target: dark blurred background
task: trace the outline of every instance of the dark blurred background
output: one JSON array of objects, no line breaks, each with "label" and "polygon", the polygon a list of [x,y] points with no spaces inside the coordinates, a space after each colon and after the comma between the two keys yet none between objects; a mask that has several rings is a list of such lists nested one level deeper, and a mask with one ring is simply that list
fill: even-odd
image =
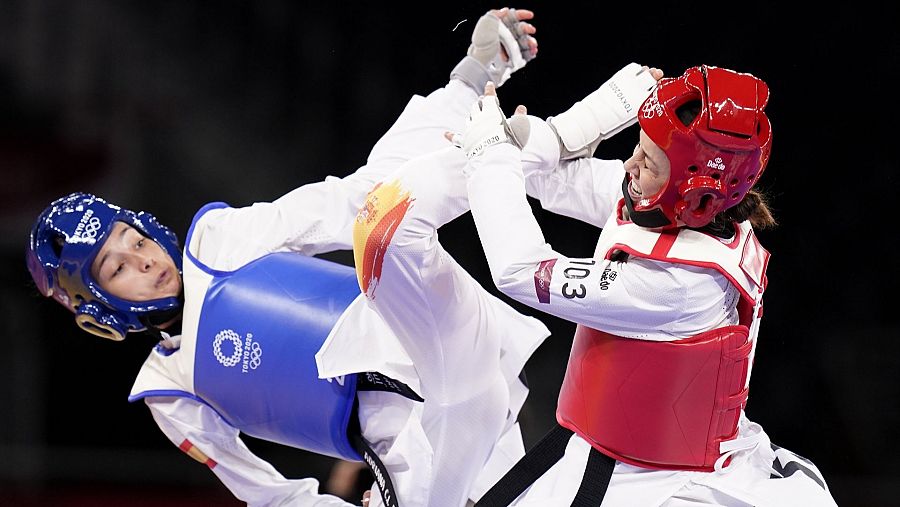
[{"label": "dark blurred background", "polygon": [[[54,198],[75,190],[95,192],[131,209],[148,209],[183,235],[196,209],[216,199],[238,206],[274,199],[297,186],[355,170],[413,93],[425,94],[446,83],[449,71],[465,52],[475,20],[494,4],[483,2],[424,3],[249,1],[0,0],[0,320],[4,342],[0,372],[0,505],[239,505],[214,476],[166,441],[143,405],[125,401],[133,379],[152,343],[140,338],[114,344],[77,331],[70,313],[36,294],[24,265],[23,253],[32,219]],[[703,62],[753,73],[769,82],[772,93],[768,111],[774,127],[774,151],[761,185],[770,192],[781,227],[758,234],[772,254],[764,320],[747,412],[778,443],[817,463],[841,506],[900,506],[900,406],[897,238],[898,171],[895,87],[900,45],[888,11],[853,2],[819,11],[782,12],[785,7],[761,4],[669,2],[665,7],[632,2],[534,2],[516,6],[535,9],[541,55],[499,90],[508,114],[520,102],[542,117],[562,112],[631,60],[661,68],[672,76]],[[533,388],[521,420],[529,446],[551,426],[574,325],[541,315],[554,333],[525,368]],[[326,486],[332,460],[250,439],[249,445],[289,477],[315,476]],[[565,254],[590,256],[599,230],[536,210],[550,243]],[[441,231],[442,242],[477,279],[491,284],[468,213]],[[627,158],[636,139],[636,127],[600,146],[599,158]],[[342,252],[331,257],[350,264],[353,256]]]}]

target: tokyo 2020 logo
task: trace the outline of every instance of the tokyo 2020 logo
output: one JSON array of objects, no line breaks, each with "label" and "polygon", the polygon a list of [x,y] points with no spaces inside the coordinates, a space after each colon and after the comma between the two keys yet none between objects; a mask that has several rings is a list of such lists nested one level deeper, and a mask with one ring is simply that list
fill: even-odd
[{"label": "tokyo 2020 logo", "polygon": [[[243,350],[241,339],[237,333],[230,329],[226,329],[219,332],[216,336],[213,342],[213,352],[218,362],[227,367],[235,366],[240,361]],[[233,347],[232,353],[227,357],[222,351],[222,345],[226,340],[232,343]]]},{"label": "tokyo 2020 logo", "polygon": [[[225,367],[232,367],[241,364],[241,373],[247,373],[251,370],[255,370],[261,366],[263,351],[259,342],[254,339],[252,333],[248,333],[244,339],[236,332],[230,329],[226,329],[219,332],[215,337],[213,341],[213,353],[217,361]],[[225,342],[230,342],[232,346],[232,352],[227,355],[222,349]]]}]

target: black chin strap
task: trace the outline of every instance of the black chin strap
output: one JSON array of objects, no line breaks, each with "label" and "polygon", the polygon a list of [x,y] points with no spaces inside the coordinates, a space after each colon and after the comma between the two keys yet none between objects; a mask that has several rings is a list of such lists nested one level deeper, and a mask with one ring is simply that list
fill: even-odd
[{"label": "black chin strap", "polygon": [[178,326],[173,329],[167,328],[168,334],[180,334],[180,320],[184,305],[184,294],[183,291],[178,294],[178,305],[173,308],[147,313],[138,317],[138,319],[145,327],[145,333],[160,340],[164,338],[161,333],[160,326],[172,322],[172,326]]},{"label": "black chin strap", "polygon": [[[145,326],[144,332],[150,336],[160,340],[164,340],[160,327],[162,325],[177,319],[179,320],[177,324],[180,328],[180,319],[182,309],[179,307],[171,310],[156,312],[139,317],[139,321]],[[167,328],[168,334],[178,334],[180,332]]]},{"label": "black chin strap", "polygon": [[636,211],[628,190],[629,182],[628,174],[626,174],[623,180],[622,187],[622,192],[630,220],[637,225],[647,228],[659,228],[671,225],[671,222],[659,208],[646,211]]},{"label": "black chin strap", "polygon": [[[646,211],[637,211],[628,192],[629,179],[627,174],[622,182],[622,191],[626,208],[631,221],[637,225],[648,228],[659,228],[667,226],[671,224],[669,220],[659,208]],[[715,220],[702,227],[690,229],[709,234],[720,238],[727,239],[733,237],[735,233],[733,222],[727,221],[720,221]]]}]

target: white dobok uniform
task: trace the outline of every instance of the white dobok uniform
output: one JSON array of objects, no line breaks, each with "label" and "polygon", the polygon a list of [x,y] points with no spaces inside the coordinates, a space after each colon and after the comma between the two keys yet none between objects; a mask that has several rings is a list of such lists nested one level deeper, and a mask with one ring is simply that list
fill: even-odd
[{"label": "white dobok uniform", "polygon": [[[462,505],[482,470],[487,474],[483,490],[525,451],[515,419],[528,390],[516,379],[529,355],[549,333],[537,320],[521,316],[496,299],[485,310],[505,333],[486,336],[477,329],[465,329],[453,337],[433,335],[410,335],[393,332],[360,295],[341,315],[316,357],[320,378],[338,379],[349,373],[377,371],[408,385],[426,399],[422,404],[390,392],[359,391],[361,435],[372,445],[391,475],[401,506]],[[186,251],[210,269],[233,271],[270,253],[287,251],[310,255],[352,247],[352,225],[368,191],[387,174],[414,156],[446,146],[443,131],[460,129],[475,93],[463,83],[455,80],[426,97],[414,97],[393,126],[374,147],[365,166],[349,176],[302,186],[271,203],[259,203],[243,208],[219,208],[205,213],[195,224]],[[181,335],[166,339],[149,355],[132,388],[132,398],[151,391],[157,394],[143,398],[160,428],[174,444],[210,468],[235,496],[253,506],[344,506],[349,504],[332,496],[318,494],[315,479],[288,479],[245,447],[238,430],[227,423],[209,406],[191,397],[158,395],[167,391],[192,393],[195,332],[198,317],[186,306]],[[446,392],[431,392],[432,379],[456,371],[450,360],[463,362],[464,352],[483,342],[490,342],[493,370],[474,371],[471,382],[491,395],[481,398],[470,384],[455,387],[445,382]],[[185,293],[210,278],[185,259]],[[372,488],[372,506],[382,502],[377,488]],[[481,426],[490,423],[491,432],[482,431]],[[456,402],[462,405],[439,405]]]},{"label": "white dobok uniform", "polygon": [[[354,234],[354,250],[357,272],[369,303],[398,335],[416,368],[424,402],[421,418],[428,430],[434,458],[431,463],[416,462],[426,468],[412,471],[431,485],[428,506],[463,506],[467,496],[475,501],[515,463],[524,450],[518,429],[513,424],[528,392],[518,379],[526,360],[550,332],[536,319],[523,317],[487,291],[463,269],[439,243],[436,229],[468,211],[463,171],[467,161],[460,149],[449,147],[411,160],[379,184],[370,194],[358,217]],[[528,166],[536,176],[545,172],[545,164],[558,162],[559,146],[554,136],[528,146]],[[477,465],[488,459],[489,448],[479,443],[497,440],[506,445],[502,454],[495,451],[487,468]],[[543,185],[536,180],[533,195],[540,199]],[[456,483],[475,483],[474,489],[460,489]],[[373,494],[371,507],[382,505]],[[512,428],[515,441],[507,435]]]},{"label": "white dobok uniform", "polygon": [[[739,289],[717,269],[631,257],[620,263],[606,258],[607,249],[595,252],[593,259],[574,259],[556,252],[547,243],[525,198],[526,188],[533,195],[535,182],[541,182],[544,208],[603,227],[597,246],[614,244],[608,236],[616,233],[616,206],[621,197],[621,185],[624,175],[623,163],[592,158],[547,165],[556,169],[538,178],[528,174],[527,155],[506,142],[473,158],[467,167],[468,198],[494,282],[502,292],[516,300],[557,317],[624,338],[660,341],[673,341],[738,323]],[[736,443],[729,465],[712,472],[649,469],[617,462],[602,506],[687,506],[704,505],[805,506],[836,505],[819,470],[807,460],[772,444],[761,427],[747,419],[741,410]],[[570,506],[583,477],[591,445],[576,433],[571,437],[563,457],[528,489],[514,504],[524,506]],[[532,120],[531,136],[551,135],[541,121]],[[711,236],[705,241],[720,241]]]}]

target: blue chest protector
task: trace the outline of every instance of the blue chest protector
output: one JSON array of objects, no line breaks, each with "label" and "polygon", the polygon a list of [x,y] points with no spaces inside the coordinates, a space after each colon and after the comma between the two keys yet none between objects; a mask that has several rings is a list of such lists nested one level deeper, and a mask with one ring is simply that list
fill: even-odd
[{"label": "blue chest protector", "polygon": [[339,458],[361,460],[346,436],[356,397],[356,375],[348,375],[341,379],[319,379],[314,357],[343,312],[360,293],[354,269],[321,259],[290,253],[276,253],[264,256],[233,272],[216,272],[203,301],[197,336],[194,375],[195,393],[232,425],[247,435]]}]

